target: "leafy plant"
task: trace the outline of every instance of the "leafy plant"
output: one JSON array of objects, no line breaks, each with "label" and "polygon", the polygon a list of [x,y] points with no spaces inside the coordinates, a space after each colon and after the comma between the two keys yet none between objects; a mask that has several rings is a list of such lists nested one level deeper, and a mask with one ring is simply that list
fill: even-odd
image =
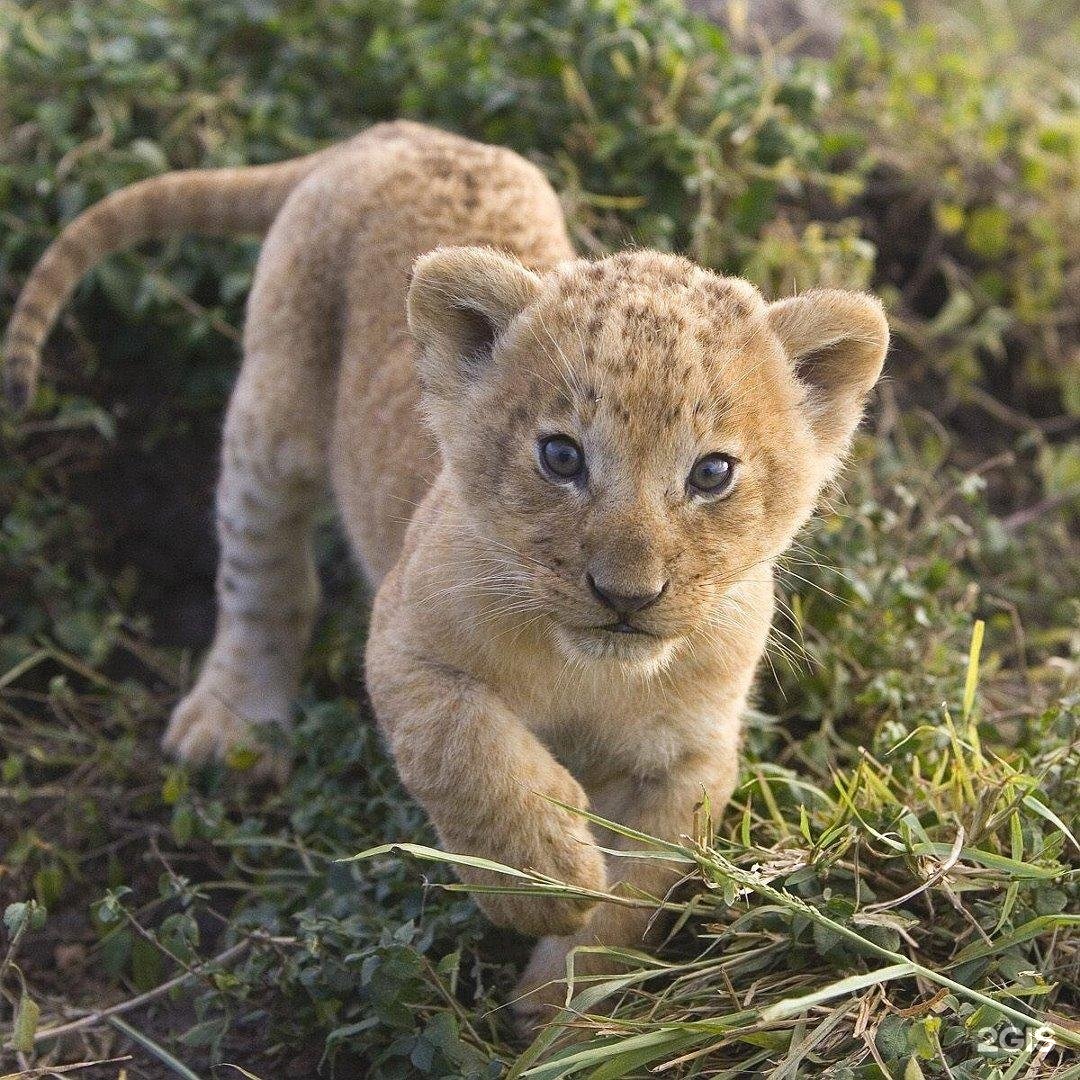
[{"label": "leafy plant", "polygon": [[962,402],[973,389],[988,392],[1022,414],[1080,413],[1080,382],[1076,377],[1080,315],[1077,232],[1080,210],[1074,196],[1080,143],[1080,86],[1075,62],[1046,60],[1056,37],[1066,40],[1080,32],[1076,14],[1032,0],[1002,6],[978,1],[949,8],[927,5],[923,18],[913,17],[898,2],[865,3],[852,21],[836,61],[831,121],[853,135],[878,172],[866,192],[872,236],[882,248],[881,280],[890,284],[896,326],[908,345],[948,376],[949,391]]}]

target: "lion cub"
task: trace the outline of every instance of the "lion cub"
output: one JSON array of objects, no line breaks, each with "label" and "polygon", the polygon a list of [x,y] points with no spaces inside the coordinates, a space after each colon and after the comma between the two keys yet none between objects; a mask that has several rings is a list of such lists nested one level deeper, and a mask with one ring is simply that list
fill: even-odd
[{"label": "lion cub", "polygon": [[[447,849],[529,868],[591,890],[663,895],[679,874],[670,864],[604,856],[622,844],[549,800],[584,808],[660,837],[686,833],[703,794],[719,809],[735,786],[741,713],[766,641],[773,608],[772,565],[811,513],[822,488],[836,473],[887,351],[888,330],[879,303],[867,296],[828,290],[769,304],[745,281],[720,277],[675,256],[638,250],[593,262],[575,258],[556,196],[540,172],[515,154],[409,123],[394,122],[311,158],[261,169],[175,174],[126,189],[90,210],[63,232],[28,283],[7,336],[7,383],[16,402],[31,391],[41,345],[78,275],[111,249],[181,228],[220,232],[269,229],[250,296],[243,367],[227,413],[218,499],[220,620],[200,678],[172,715],[164,745],[183,759],[200,762],[253,742],[253,727],[287,720],[317,602],[310,534],[317,503],[329,484],[364,572],[378,588],[367,649],[367,687],[405,785],[426,807]],[[567,952],[577,944],[643,945],[650,911],[635,906],[481,894],[476,900],[492,920],[542,937],[522,981],[517,1014],[526,1025],[558,1000]],[[467,883],[486,883],[483,873],[461,871]]]}]

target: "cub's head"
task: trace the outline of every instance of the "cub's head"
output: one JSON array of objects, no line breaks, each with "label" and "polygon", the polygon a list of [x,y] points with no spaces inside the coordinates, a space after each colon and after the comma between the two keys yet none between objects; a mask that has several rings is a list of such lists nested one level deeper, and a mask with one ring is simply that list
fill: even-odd
[{"label": "cub's head", "polygon": [[743,581],[761,578],[808,518],[823,487],[838,469],[885,357],[889,333],[879,302],[865,295],[826,289],[770,304],[747,282],[717,276],[681,258],[650,252],[623,253],[597,262],[574,261],[538,276],[507,255],[480,248],[446,248],[424,255],[416,264],[408,298],[409,325],[419,344],[424,406],[477,532],[486,542],[487,584],[504,585],[508,604],[546,621],[567,656],[656,667],[678,646],[716,627],[726,596]]}]

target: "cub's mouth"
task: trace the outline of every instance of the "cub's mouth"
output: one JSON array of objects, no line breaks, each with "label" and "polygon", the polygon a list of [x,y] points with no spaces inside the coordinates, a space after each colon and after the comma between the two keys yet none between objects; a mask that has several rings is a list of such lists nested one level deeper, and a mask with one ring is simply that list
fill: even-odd
[{"label": "cub's mouth", "polygon": [[601,625],[594,628],[605,633],[629,635],[643,635],[647,637],[659,638],[659,635],[645,629],[625,619],[620,619],[613,623]]},{"label": "cub's mouth", "polygon": [[554,637],[560,650],[570,658],[588,661],[613,661],[625,666],[654,669],[666,662],[675,646],[676,639],[659,635],[622,618],[611,623],[582,626],[556,624]]}]

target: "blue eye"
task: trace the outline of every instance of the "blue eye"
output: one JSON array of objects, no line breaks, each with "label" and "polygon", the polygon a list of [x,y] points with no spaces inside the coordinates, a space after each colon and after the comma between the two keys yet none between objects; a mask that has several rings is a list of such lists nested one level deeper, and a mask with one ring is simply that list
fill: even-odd
[{"label": "blue eye", "polygon": [[715,498],[727,494],[733,485],[735,473],[735,461],[729,456],[722,454],[709,454],[699,459],[691,469],[687,483],[691,493]]},{"label": "blue eye", "polygon": [[570,436],[557,435],[543,438],[539,444],[539,458],[543,469],[551,479],[558,481],[577,479],[583,474],[585,465],[584,454],[580,446]]}]

